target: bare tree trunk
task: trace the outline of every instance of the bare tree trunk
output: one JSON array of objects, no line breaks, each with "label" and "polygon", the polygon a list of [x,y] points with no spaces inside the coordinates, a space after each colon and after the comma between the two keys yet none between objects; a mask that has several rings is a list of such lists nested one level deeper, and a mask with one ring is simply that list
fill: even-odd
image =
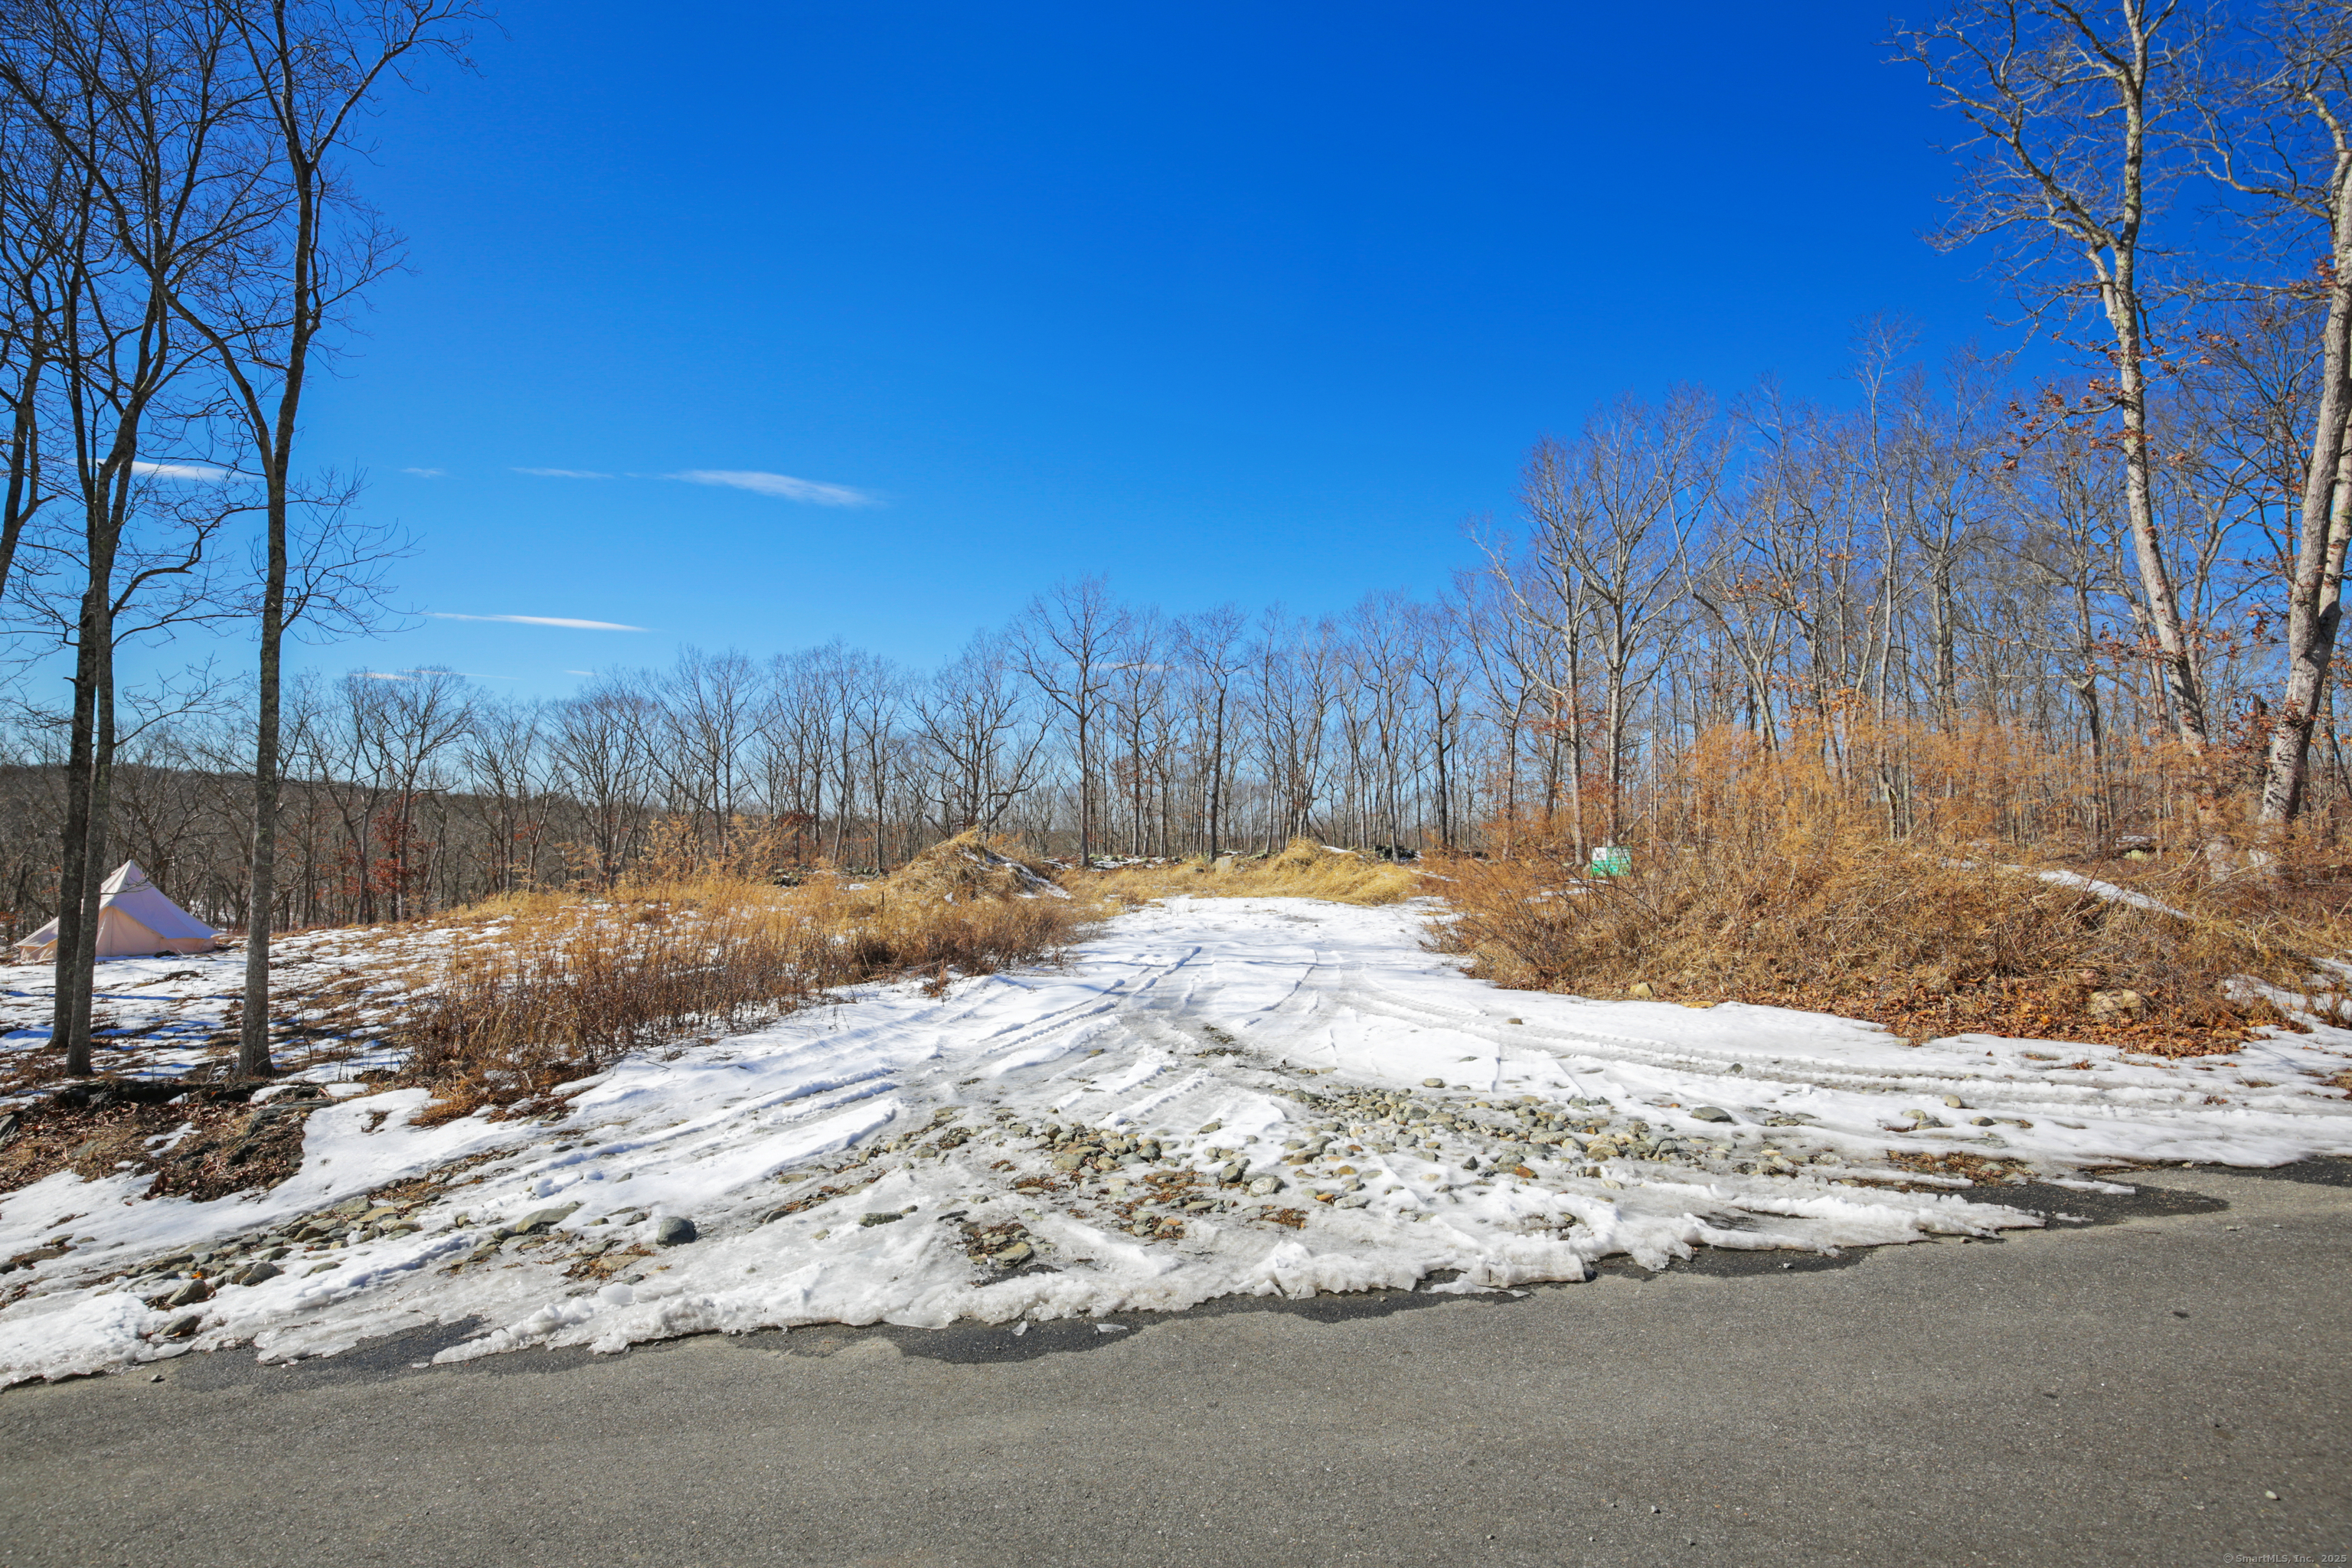
[{"label": "bare tree trunk", "polygon": [[[281,772],[282,654],[289,566],[286,494],[288,444],[277,443],[269,457],[266,553],[257,669],[252,843],[248,868],[247,946],[236,1070],[240,1078],[266,1077],[274,1071],[269,1045],[270,977],[269,941],[274,921]],[[289,376],[287,399],[281,405],[289,435],[299,401],[299,376]]]},{"label": "bare tree trunk", "polygon": [[[2236,846],[2227,825],[2193,637],[2174,584],[2158,511],[2147,384],[2147,303],[2140,271],[2151,187],[2179,172],[2177,159],[2150,163],[2162,150],[2151,116],[2174,111],[2190,91],[2200,22],[2168,0],[2120,0],[2094,13],[2067,0],[1961,0],[1946,21],[1898,36],[1906,54],[1980,134],[1975,166],[1948,238],[1954,243],[2003,236],[2036,267],[2042,256],[2027,233],[2054,240],[2048,252],[2086,270],[2109,333],[2114,381],[2111,405],[2122,424],[2126,517],[2153,647],[2150,658],[2190,766],[2198,836],[2211,875],[2226,876],[2236,868]],[[2080,285],[2064,281],[2047,289],[2050,300],[2072,298]]]}]

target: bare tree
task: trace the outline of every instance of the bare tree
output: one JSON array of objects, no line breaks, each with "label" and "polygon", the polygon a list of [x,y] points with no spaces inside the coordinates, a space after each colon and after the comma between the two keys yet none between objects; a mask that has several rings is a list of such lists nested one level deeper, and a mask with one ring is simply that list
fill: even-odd
[{"label": "bare tree", "polygon": [[1097,731],[1127,626],[1127,613],[1112,602],[1106,581],[1092,577],[1059,584],[1033,601],[1012,632],[1011,647],[1024,673],[1068,722],[1073,741],[1076,786],[1076,851],[1080,866],[1091,863],[1097,818]]},{"label": "bare tree", "polygon": [[2262,238],[2292,255],[2316,255],[2308,277],[2276,280],[2321,302],[2317,377],[2297,512],[2299,521],[2286,587],[2284,681],[2268,741],[2256,820],[2265,838],[2276,841],[2301,811],[2314,727],[2326,697],[2339,626],[2347,543],[2352,541],[2352,450],[2347,450],[2347,426],[2352,425],[2352,19],[2332,0],[2280,0],[2252,39],[2260,64],[2235,100],[2207,105],[2205,146],[2211,170],[2229,186],[2263,203],[2256,212]]},{"label": "bare tree", "polygon": [[63,180],[64,197],[16,214],[45,216],[58,226],[34,243],[48,278],[44,300],[53,310],[44,368],[51,371],[71,451],[71,483],[80,515],[79,563],[84,585],[71,638],[76,653],[58,910],[58,978],[53,1034],[75,1073],[89,1071],[89,1002],[116,725],[113,661],[119,609],[150,574],[191,572],[203,549],[177,568],[165,556],[122,575],[125,531],[148,510],[155,484],[190,468],[144,457],[201,429],[206,398],[188,386],[199,344],[182,332],[173,300],[246,237],[255,222],[235,134],[237,97],[225,86],[228,28],[218,16],[121,0],[48,0],[10,12],[0,43],[0,80],[21,130],[37,126],[47,141],[35,176]]},{"label": "bare tree", "polygon": [[932,792],[940,805],[941,828],[950,834],[971,828],[994,828],[1012,804],[1034,787],[1044,739],[1043,730],[1029,725],[1013,679],[1013,670],[1002,638],[983,633],[919,689],[912,701],[915,722],[936,756]]},{"label": "bare tree", "polygon": [[2167,184],[2187,172],[2180,139],[2196,129],[2200,85],[2192,73],[2202,31],[2177,0],[2119,0],[2095,12],[2071,0],[1962,0],[1937,24],[1896,34],[1904,58],[1922,67],[1948,107],[1972,126],[1968,172],[1947,241],[2006,240],[2026,296],[2042,302],[2094,300],[2105,322],[2112,376],[2105,400],[2122,426],[2126,506],[2154,652],[2179,740],[2193,762],[2199,834],[2216,876],[2235,867],[2234,839],[2225,820],[2205,691],[2198,679],[2195,632],[2179,600],[2159,515],[2150,412],[2151,304],[2147,225]]},{"label": "bare tree", "polygon": [[1196,745],[1202,772],[1203,848],[1213,858],[1223,847],[1230,806],[1228,786],[1235,684],[1246,668],[1245,616],[1237,606],[1226,605],[1181,618],[1175,625],[1176,647],[1193,679]]}]

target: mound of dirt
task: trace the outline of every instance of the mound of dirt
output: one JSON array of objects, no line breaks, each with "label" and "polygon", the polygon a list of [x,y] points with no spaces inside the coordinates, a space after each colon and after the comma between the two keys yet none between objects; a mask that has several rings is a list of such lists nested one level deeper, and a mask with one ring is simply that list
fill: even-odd
[{"label": "mound of dirt", "polygon": [[1042,866],[1023,857],[1017,846],[970,829],[929,848],[876,886],[887,895],[961,903],[1069,897]]}]

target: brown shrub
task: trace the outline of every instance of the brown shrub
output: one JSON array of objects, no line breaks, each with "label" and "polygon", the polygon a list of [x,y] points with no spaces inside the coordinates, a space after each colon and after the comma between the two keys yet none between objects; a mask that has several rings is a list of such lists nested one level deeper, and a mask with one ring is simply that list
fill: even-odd
[{"label": "brown shrub", "polygon": [[1916,1040],[1968,1032],[2093,1040],[2165,1056],[2234,1050],[2252,1026],[2284,1021],[2270,1004],[2232,994],[2236,977],[2252,976],[2303,994],[2315,985],[2312,934],[2242,907],[2235,890],[2204,891],[2185,877],[2155,891],[2168,909],[2142,908],[1984,853],[1982,847],[1892,844],[1868,823],[1832,813],[1791,811],[1769,833],[1756,824],[1706,849],[1637,840],[1631,875],[1590,877],[1566,854],[1538,849],[1503,862],[1456,860],[1438,868],[1460,917],[1443,929],[1442,943],[1474,956],[1473,973],[1509,986],[1607,996],[1648,994],[1693,1005],[1733,1000],[1811,1009],[1877,1021]]},{"label": "brown shrub", "polygon": [[[983,860],[975,878],[959,881],[935,866],[901,886],[849,887],[829,878],[790,889],[725,879],[628,888],[607,898],[537,894],[510,898],[451,922],[464,930],[447,959],[414,977],[418,998],[401,1032],[410,1050],[407,1077],[436,1088],[436,1102],[420,1121],[444,1120],[487,1105],[535,1110],[555,1086],[597,1070],[630,1051],[661,1046],[686,1036],[736,1032],[811,1003],[843,984],[928,974],[940,992],[950,973],[982,973],[1048,956],[1087,930],[1093,909],[1067,897],[997,897],[971,891],[1002,869]],[[961,899],[941,891],[950,882],[966,890]]]}]

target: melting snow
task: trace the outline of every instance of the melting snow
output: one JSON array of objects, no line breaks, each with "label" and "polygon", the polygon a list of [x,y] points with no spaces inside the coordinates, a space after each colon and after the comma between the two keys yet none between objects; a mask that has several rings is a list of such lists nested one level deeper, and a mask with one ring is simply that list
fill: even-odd
[{"label": "melting snow", "polygon": [[[51,1250],[0,1279],[30,1287],[0,1311],[0,1382],[89,1372],[249,1341],[269,1360],[332,1353],[366,1339],[438,1322],[488,1324],[444,1361],[547,1343],[611,1351],[683,1332],[883,1321],[920,1326],[1181,1308],[1215,1297],[1409,1287],[1448,1270],[1454,1290],[1580,1279],[1610,1254],[1657,1268],[1699,1246],[1831,1249],[2042,1224],[1987,1187],[1893,1191],[1888,1153],[1978,1153],[2053,1177],[2118,1160],[2273,1164],[2313,1153],[2352,1153],[2352,1104],[2323,1080],[2352,1065],[2352,1032],[2276,1033],[2228,1058],[2160,1063],[2101,1047],[1961,1036],[1916,1048],[1868,1024],[1771,1008],[1594,1001],[1493,989],[1423,947],[1429,908],[1366,910],[1294,900],[1175,900],[1121,917],[1063,966],[961,981],[939,999],[912,985],[871,986],[748,1035],[630,1058],[570,1089],[569,1110],[550,1121],[408,1124],[425,1094],[336,1085],[345,1097],[310,1115],[300,1172],[274,1190],[204,1203],[139,1199],[148,1178],[56,1175],[0,1200],[0,1258]],[[106,973],[122,1004],[227,995],[232,954]],[[396,1215],[353,1199],[436,1173],[438,1184]],[[179,1308],[148,1305],[201,1269],[218,1293]],[[280,1273],[250,1285],[217,1281],[269,1253]],[[292,1232],[341,1203],[340,1239]],[[669,1218],[690,1219],[695,1240],[656,1246]]]}]

